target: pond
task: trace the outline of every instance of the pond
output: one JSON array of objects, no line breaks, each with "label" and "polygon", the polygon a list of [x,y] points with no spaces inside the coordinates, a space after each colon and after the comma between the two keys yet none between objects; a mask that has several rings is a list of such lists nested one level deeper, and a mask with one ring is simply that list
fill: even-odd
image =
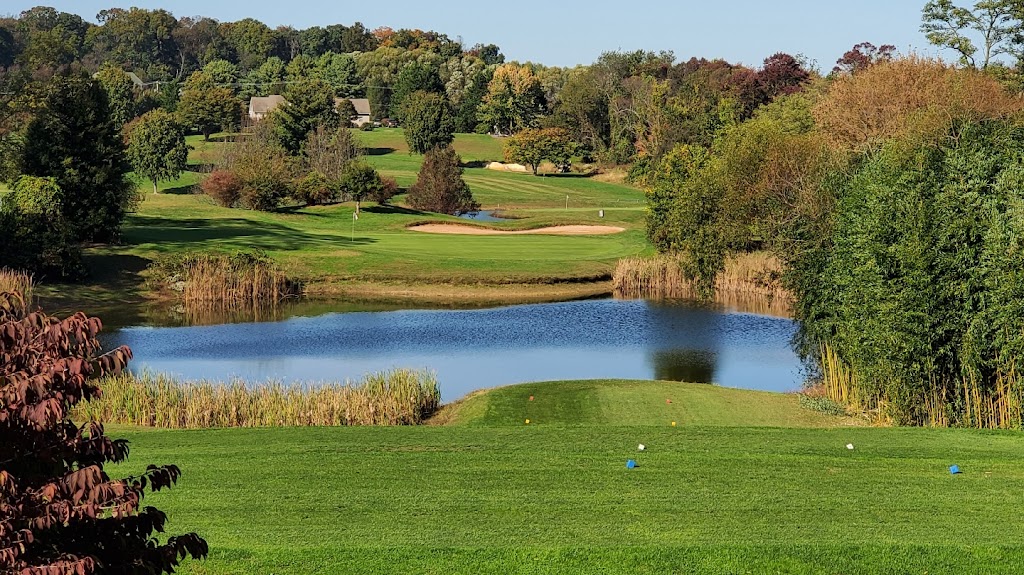
[{"label": "pond", "polygon": [[397,367],[432,369],[437,373],[444,401],[455,400],[474,390],[524,382],[570,379],[629,378],[715,383],[723,386],[787,392],[802,387],[801,364],[789,345],[796,328],[791,320],[687,303],[605,299],[562,303],[464,310],[405,310],[330,313],[258,323],[237,323],[187,327],[123,327],[106,335],[105,345],[130,345],[135,355],[132,368],[170,374],[187,379],[227,380],[238,377],[254,384],[271,380],[308,382],[356,380],[367,373]]},{"label": "pond", "polygon": [[479,222],[506,222],[510,219],[500,217],[495,215],[497,212],[493,210],[481,210],[481,211],[466,213],[458,217]]}]

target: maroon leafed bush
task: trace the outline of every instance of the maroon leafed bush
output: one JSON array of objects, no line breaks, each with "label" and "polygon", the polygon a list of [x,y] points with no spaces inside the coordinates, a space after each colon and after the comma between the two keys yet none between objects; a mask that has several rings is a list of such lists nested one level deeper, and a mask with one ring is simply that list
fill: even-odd
[{"label": "maroon leafed bush", "polygon": [[233,207],[240,201],[243,184],[239,177],[231,171],[225,170],[216,170],[203,180],[201,187],[204,193],[214,199],[215,202],[224,207]]},{"label": "maroon leafed bush", "polygon": [[206,542],[195,534],[167,538],[162,544],[154,536],[164,531],[166,515],[153,507],[141,507],[145,493],[171,487],[181,474],[177,466],[149,466],[143,474],[123,479],[111,479],[104,470],[104,464],[126,461],[129,451],[128,442],[107,437],[99,421],[78,427],[68,416],[74,404],[100,396],[96,378],[122,371],[132,354],[126,346],[101,355],[97,337],[102,322],[80,313],[60,321],[41,312],[27,313],[19,295],[0,294],[0,573],[28,575],[152,574],[171,573],[184,557],[204,558],[209,551]]}]

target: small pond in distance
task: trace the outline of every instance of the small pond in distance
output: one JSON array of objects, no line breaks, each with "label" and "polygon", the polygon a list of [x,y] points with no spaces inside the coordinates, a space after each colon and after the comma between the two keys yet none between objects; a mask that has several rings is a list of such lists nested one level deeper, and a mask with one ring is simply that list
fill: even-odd
[{"label": "small pond in distance", "polygon": [[133,369],[165,373],[188,379],[228,380],[237,377],[256,384],[270,380],[310,382],[356,380],[366,373],[397,367],[436,370],[445,402],[479,389],[524,382],[569,379],[616,378],[656,379],[714,383],[730,387],[778,391],[798,390],[802,383],[801,364],[789,345],[796,328],[792,320],[726,310],[691,303],[604,299],[573,302],[467,310],[409,310],[331,313],[260,323],[237,323],[189,327],[124,327],[104,336],[105,346],[128,344],[134,351]]}]

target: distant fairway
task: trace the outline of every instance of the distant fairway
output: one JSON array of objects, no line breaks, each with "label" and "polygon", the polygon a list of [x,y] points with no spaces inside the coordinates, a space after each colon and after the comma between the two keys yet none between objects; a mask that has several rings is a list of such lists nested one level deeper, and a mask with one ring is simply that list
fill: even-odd
[{"label": "distant fairway", "polygon": [[[77,287],[54,293],[117,301],[119,297],[104,292],[112,287],[105,278],[116,278],[120,295],[136,289],[141,278],[123,271],[124,264],[139,267],[158,255],[195,250],[235,251],[256,248],[266,250],[290,274],[306,282],[311,293],[334,295],[358,293],[360,297],[389,294],[398,289],[432,299],[440,295],[434,286],[458,284],[469,288],[446,291],[460,297],[510,301],[532,298],[529,286],[543,287],[543,299],[577,297],[607,291],[593,282],[606,282],[617,259],[651,251],[644,233],[644,195],[634,188],[577,177],[542,177],[467,167],[465,177],[482,206],[515,215],[518,219],[486,224],[402,208],[403,195],[396,198],[396,207],[380,207],[367,201],[358,220],[353,219],[354,203],[313,207],[289,207],[270,213],[221,208],[204,196],[193,193],[203,176],[198,170],[217,159],[221,149],[230,144],[217,137],[209,142],[190,136],[192,170],[174,181],[160,183],[161,194],[151,194],[149,182],[138,182],[145,197],[137,212],[128,216],[123,232],[124,245],[93,247],[86,252],[100,283],[85,289]],[[366,160],[404,185],[413,183],[423,156],[408,154],[401,129],[356,132],[368,153]],[[459,222],[511,231],[563,225],[599,225],[626,228],[625,233],[603,236],[450,236],[416,233],[407,229],[410,225],[437,222]],[[485,135],[459,134],[454,144],[467,163],[502,158],[502,141]],[[512,284],[520,287],[497,293],[494,288]]]}]

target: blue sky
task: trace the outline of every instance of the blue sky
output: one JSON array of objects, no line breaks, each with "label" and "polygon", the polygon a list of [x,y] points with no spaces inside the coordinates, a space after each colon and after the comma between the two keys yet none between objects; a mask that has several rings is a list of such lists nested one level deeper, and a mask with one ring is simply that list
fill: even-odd
[{"label": "blue sky", "polygon": [[860,41],[896,45],[899,51],[938,55],[918,30],[923,0],[861,0],[857,2],[835,2],[831,0],[721,0],[635,1],[523,0],[491,3],[472,0],[433,2],[404,0],[350,1],[324,0],[136,0],[132,2],[106,0],[3,0],[0,12],[14,14],[41,3],[91,19],[103,8],[133,6],[168,9],[176,16],[201,15],[224,21],[253,17],[275,27],[282,24],[302,28],[317,25],[361,21],[370,28],[380,27],[433,29],[453,37],[461,36],[467,46],[478,42],[498,44],[509,59],[564,66],[590,63],[606,50],[672,50],[680,60],[692,56],[717,57],[754,66],[777,51],[805,54],[827,72],[847,49]]}]

